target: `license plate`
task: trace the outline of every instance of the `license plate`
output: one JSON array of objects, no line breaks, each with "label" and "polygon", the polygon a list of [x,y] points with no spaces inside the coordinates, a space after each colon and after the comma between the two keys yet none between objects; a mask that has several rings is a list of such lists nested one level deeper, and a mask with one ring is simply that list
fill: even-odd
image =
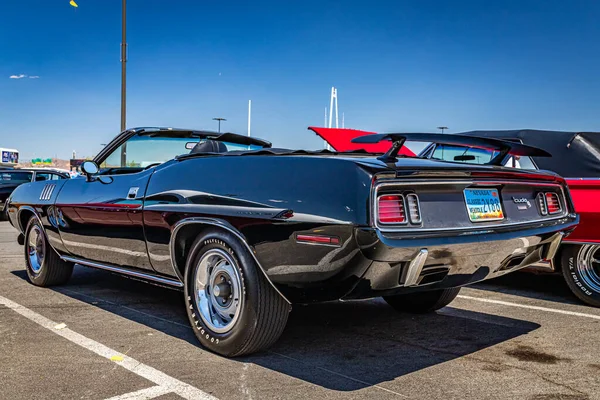
[{"label": "license plate", "polygon": [[464,193],[466,205],[470,221],[475,222],[479,222],[499,220],[503,220],[504,216],[499,195],[498,190],[494,189],[465,189]]}]

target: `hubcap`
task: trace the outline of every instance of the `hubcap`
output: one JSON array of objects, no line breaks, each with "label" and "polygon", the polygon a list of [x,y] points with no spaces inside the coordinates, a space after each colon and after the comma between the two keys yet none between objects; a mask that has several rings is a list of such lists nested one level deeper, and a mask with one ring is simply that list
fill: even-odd
[{"label": "hubcap", "polygon": [[579,252],[577,262],[577,270],[583,283],[586,284],[589,289],[600,293],[600,245],[583,245]]},{"label": "hubcap", "polygon": [[44,240],[43,235],[40,228],[36,225],[37,226],[33,226],[29,234],[28,249],[28,257],[30,266],[34,273],[38,274],[42,267],[45,254],[45,244]]},{"label": "hubcap", "polygon": [[241,278],[234,260],[226,251],[219,249],[211,249],[202,256],[198,264],[195,275],[194,284],[195,302],[201,318],[208,328],[217,333],[225,333],[232,329],[239,316],[241,310],[243,299],[241,295]]}]

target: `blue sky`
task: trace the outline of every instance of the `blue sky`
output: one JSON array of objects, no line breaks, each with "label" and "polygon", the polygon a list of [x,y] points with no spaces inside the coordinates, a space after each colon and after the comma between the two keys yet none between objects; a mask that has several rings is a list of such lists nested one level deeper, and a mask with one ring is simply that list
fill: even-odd
[{"label": "blue sky", "polygon": [[[379,131],[435,131],[435,126],[446,125],[454,132],[475,129],[537,128],[563,130],[597,130],[600,101],[600,1],[429,1],[206,1],[128,0],[128,126],[169,126],[217,129],[212,117],[225,116],[224,130],[246,133],[248,98],[253,100],[252,133],[284,147],[319,148],[323,143],[305,129],[310,125],[322,125],[331,86],[338,87],[340,113],[345,112],[346,127]],[[18,147],[22,158],[59,156],[67,159],[74,149],[82,156],[94,154],[120,130],[120,0],[79,0],[77,10],[66,0],[12,1],[0,4],[0,147]],[[9,77],[21,74],[29,76],[18,80]]]}]

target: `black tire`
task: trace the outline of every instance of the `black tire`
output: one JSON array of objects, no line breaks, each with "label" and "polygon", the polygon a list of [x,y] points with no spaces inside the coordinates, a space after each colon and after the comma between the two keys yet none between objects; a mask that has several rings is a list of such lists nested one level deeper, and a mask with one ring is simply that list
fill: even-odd
[{"label": "black tire", "polygon": [[426,291],[407,294],[388,296],[383,297],[385,301],[397,311],[418,314],[433,312],[446,306],[452,302],[456,298],[460,291],[460,287],[454,288]]},{"label": "black tire", "polygon": [[[234,235],[224,231],[214,230],[202,234],[195,240],[187,257],[184,287],[187,314],[194,331],[202,346],[218,354],[229,357],[245,355],[264,350],[276,342],[284,330],[290,309],[289,303],[272,287],[247,249]],[[216,297],[215,285],[206,284],[206,289],[197,291],[195,287],[196,277],[204,267],[202,262],[216,253],[220,254],[228,259],[225,265],[235,264],[228,268],[236,273],[238,285],[236,291],[239,295],[236,314],[225,328],[227,332],[218,332],[202,318],[207,318],[200,310],[197,293],[203,292],[206,300],[204,304],[212,304],[209,299],[222,299]],[[209,266],[206,282],[212,278],[217,268]],[[232,285],[228,293],[234,293]],[[210,309],[209,306],[201,308],[205,310]],[[205,265],[211,265],[209,260]]]},{"label": "black tire", "polygon": [[580,300],[589,305],[596,307],[600,307],[600,245],[564,245],[561,250],[560,265],[564,279],[570,289]]},{"label": "black tire", "polygon": [[[43,228],[37,218],[33,217],[29,220],[25,231],[24,244],[24,251],[27,275],[31,283],[37,286],[45,287],[64,284],[70,279],[73,269],[73,263],[63,261],[49,244]],[[42,254],[41,258],[36,258],[30,254],[32,247],[30,241],[32,234],[39,235],[39,241],[37,246],[32,246],[37,248],[37,254]],[[31,261],[35,259],[35,264]]]}]

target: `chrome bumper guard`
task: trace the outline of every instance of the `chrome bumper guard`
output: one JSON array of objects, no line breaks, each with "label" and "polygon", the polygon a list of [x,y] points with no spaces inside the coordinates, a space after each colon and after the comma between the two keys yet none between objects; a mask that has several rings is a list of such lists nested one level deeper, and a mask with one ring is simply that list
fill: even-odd
[{"label": "chrome bumper guard", "polygon": [[[564,232],[558,232],[548,239],[534,246],[534,250],[527,252],[518,252],[506,258],[501,266],[496,271],[504,271],[506,272],[531,266],[550,263],[556,255],[559,247],[565,235]],[[401,283],[405,287],[413,287],[418,285],[420,277],[429,255],[429,250],[425,248],[421,248],[414,256],[408,264],[408,267],[403,271]],[[514,259],[522,257],[522,261],[518,264],[511,263]]]}]

